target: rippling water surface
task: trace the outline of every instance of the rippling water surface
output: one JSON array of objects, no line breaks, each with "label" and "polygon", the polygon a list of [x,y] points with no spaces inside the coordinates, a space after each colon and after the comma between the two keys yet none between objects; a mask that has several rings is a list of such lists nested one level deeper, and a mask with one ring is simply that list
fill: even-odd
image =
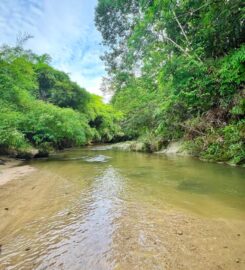
[{"label": "rippling water surface", "polygon": [[244,245],[245,225],[245,169],[203,162],[190,158],[153,155],[112,151],[102,147],[85,148],[63,151],[47,159],[33,161],[29,164],[35,167],[36,171],[27,176],[15,180],[0,188],[0,269],[14,269],[18,270],[39,269],[91,270],[144,269],[244,269],[245,251]]}]

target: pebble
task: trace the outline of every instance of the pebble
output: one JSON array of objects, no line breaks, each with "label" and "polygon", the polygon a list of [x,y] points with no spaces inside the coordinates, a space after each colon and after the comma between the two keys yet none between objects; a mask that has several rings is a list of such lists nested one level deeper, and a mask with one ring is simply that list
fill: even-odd
[{"label": "pebble", "polygon": [[32,248],[28,247],[24,250],[27,251],[28,251]]},{"label": "pebble", "polygon": [[10,209],[6,207],[6,208],[3,209],[7,211]]},{"label": "pebble", "polygon": [[179,235],[183,235],[183,232],[181,231],[177,231],[178,236]]},{"label": "pebble", "polygon": [[238,259],[240,258],[236,259],[236,263],[240,263],[240,259]]}]

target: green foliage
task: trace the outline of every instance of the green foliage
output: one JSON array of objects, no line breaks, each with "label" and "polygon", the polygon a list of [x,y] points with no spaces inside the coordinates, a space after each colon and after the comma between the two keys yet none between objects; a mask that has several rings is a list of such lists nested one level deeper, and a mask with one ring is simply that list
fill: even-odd
[{"label": "green foliage", "polygon": [[[121,115],[109,105],[103,103],[101,98],[90,94],[85,90],[70,80],[68,75],[53,68],[48,64],[49,59],[48,55],[38,56],[19,47],[15,48],[5,47],[1,47],[0,54],[0,149],[5,151],[9,149],[21,151],[33,146],[43,151],[47,151],[53,148],[60,148],[83,145],[96,140],[110,141],[116,136],[120,135],[120,129],[117,123]],[[100,125],[92,125],[96,119],[100,119]]]},{"label": "green foliage", "polygon": [[29,107],[21,124],[22,131],[25,135],[34,145],[38,146],[45,142],[49,142],[53,146],[57,148],[65,146],[80,145],[85,144],[87,140],[87,136],[86,132],[89,128],[86,122],[86,118],[80,114],[70,109],[62,109],[51,104],[46,104],[40,101],[33,101]]},{"label": "green foliage", "polygon": [[125,0],[99,0],[96,12],[96,24],[108,49],[103,58],[107,67],[109,80],[114,93],[112,104],[124,114],[121,125],[126,135],[142,139],[146,141],[168,142],[183,137],[191,142],[189,146],[196,153],[206,159],[232,161],[236,163],[244,163],[244,139],[241,135],[240,126],[243,125],[245,97],[244,89],[245,77],[245,64],[244,28],[243,4],[241,0],[227,1],[207,1],[147,0],[143,1]]},{"label": "green foliage", "polygon": [[86,112],[86,104],[88,103],[90,96],[88,92],[84,89],[80,87],[75,83],[71,81],[68,75],[63,72],[54,69],[47,64],[41,62],[36,65],[35,70],[37,74],[37,78],[39,91],[39,98],[45,101],[47,101],[61,107],[68,107],[82,112]]},{"label": "green foliage", "polygon": [[90,100],[90,101],[87,105],[87,112],[89,120],[89,124],[92,129],[92,131],[96,140],[99,141],[105,142],[112,141],[114,137],[119,137],[123,135],[120,128],[118,124],[119,121],[122,117],[121,113],[110,105],[103,103],[101,97],[95,95],[91,95]]},{"label": "green foliage", "polygon": [[215,130],[211,130],[203,135],[195,138],[194,141],[188,141],[188,148],[192,150],[194,154],[198,154],[201,157],[208,160],[219,161],[228,161],[234,164],[241,164],[245,162],[245,143],[244,145],[245,137],[245,121],[243,120],[236,123],[232,123],[222,128]]},{"label": "green foliage", "polygon": [[23,133],[19,130],[18,129],[22,120],[23,116],[21,113],[12,110],[6,107],[4,107],[4,104],[1,104],[0,115],[0,147],[5,149],[8,148],[12,148],[17,149],[26,148],[28,145]]},{"label": "green foliage", "polygon": [[142,135],[149,129],[153,128],[155,120],[152,109],[156,106],[156,101],[154,97],[154,93],[146,92],[142,85],[139,81],[135,80],[130,86],[119,92],[114,96],[113,100],[113,104],[115,108],[123,111],[126,117],[122,122],[122,126],[125,133],[130,137],[134,137]]}]

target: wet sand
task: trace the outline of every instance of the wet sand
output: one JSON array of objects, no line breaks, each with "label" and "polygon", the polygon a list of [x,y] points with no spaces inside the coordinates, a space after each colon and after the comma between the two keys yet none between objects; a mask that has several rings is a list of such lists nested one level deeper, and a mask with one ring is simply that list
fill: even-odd
[{"label": "wet sand", "polygon": [[15,179],[18,179],[19,177],[27,175],[35,171],[35,168],[31,166],[27,165],[23,165],[21,160],[19,160],[3,157],[0,156],[0,160],[4,162],[4,164],[0,165],[0,186],[6,184],[11,181]]},{"label": "wet sand", "polygon": [[193,269],[198,270],[233,270],[237,269],[242,270],[245,266],[245,257],[244,236],[245,234],[244,221],[221,219],[210,219],[194,215],[190,213],[167,209],[163,210],[161,206],[152,205],[152,209],[143,205],[135,205],[130,207],[133,211],[134,219],[129,218],[130,214],[126,215],[115,237],[115,242],[119,250],[124,251],[117,253],[118,268],[114,269],[148,269],[185,270]]}]

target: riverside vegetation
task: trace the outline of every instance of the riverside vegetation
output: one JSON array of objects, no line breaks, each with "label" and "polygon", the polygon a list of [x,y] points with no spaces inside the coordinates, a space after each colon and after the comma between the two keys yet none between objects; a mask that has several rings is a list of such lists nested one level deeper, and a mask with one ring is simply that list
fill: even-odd
[{"label": "riverside vegetation", "polygon": [[103,57],[108,73],[102,84],[103,89],[112,91],[113,96],[110,105],[104,104],[100,97],[91,94],[70,80],[68,75],[51,67],[49,55],[39,56],[23,49],[21,45],[11,48],[7,46],[1,48],[0,57],[0,148],[2,152],[14,153],[18,156],[25,156],[26,150],[33,147],[39,150],[39,155],[54,149],[86,144],[90,142],[109,142],[124,139],[136,139],[143,142],[147,151],[157,151],[171,141],[182,139],[186,147],[192,154],[208,160],[230,162],[234,164],[245,164],[245,122],[244,118],[245,106],[245,92],[244,88],[245,72],[245,49],[244,6],[241,0],[196,1],[192,0],[179,1],[171,0],[99,0],[96,10],[95,20],[97,28],[101,32],[106,51]]},{"label": "riverside vegetation", "polygon": [[80,146],[88,143],[92,141],[100,141],[105,142],[109,141],[119,133],[119,127],[117,123],[121,116],[111,105],[104,104],[99,96],[90,94],[85,90],[70,80],[69,76],[65,73],[57,70],[50,66],[50,58],[47,54],[39,56],[30,51],[25,51],[21,44],[13,48],[6,46],[2,47],[0,53],[0,152],[11,154],[18,157],[29,158],[35,155],[46,155],[53,149],[61,149],[65,147]]},{"label": "riverside vegetation", "polygon": [[245,45],[244,8],[243,1],[239,0],[228,1],[224,0],[213,1],[203,0],[198,1],[192,0],[99,0],[96,12],[96,24],[103,37],[104,43],[108,49],[103,57],[108,71],[108,76],[104,81],[105,90],[109,89],[113,91],[112,103],[116,109],[120,109],[124,115],[121,125],[125,134],[132,138],[137,138],[144,142],[149,151],[154,151],[174,140],[184,139],[185,146],[192,154],[208,160],[230,162],[241,165],[245,160],[245,122],[244,118],[245,106],[245,94],[244,90],[245,72]]}]

